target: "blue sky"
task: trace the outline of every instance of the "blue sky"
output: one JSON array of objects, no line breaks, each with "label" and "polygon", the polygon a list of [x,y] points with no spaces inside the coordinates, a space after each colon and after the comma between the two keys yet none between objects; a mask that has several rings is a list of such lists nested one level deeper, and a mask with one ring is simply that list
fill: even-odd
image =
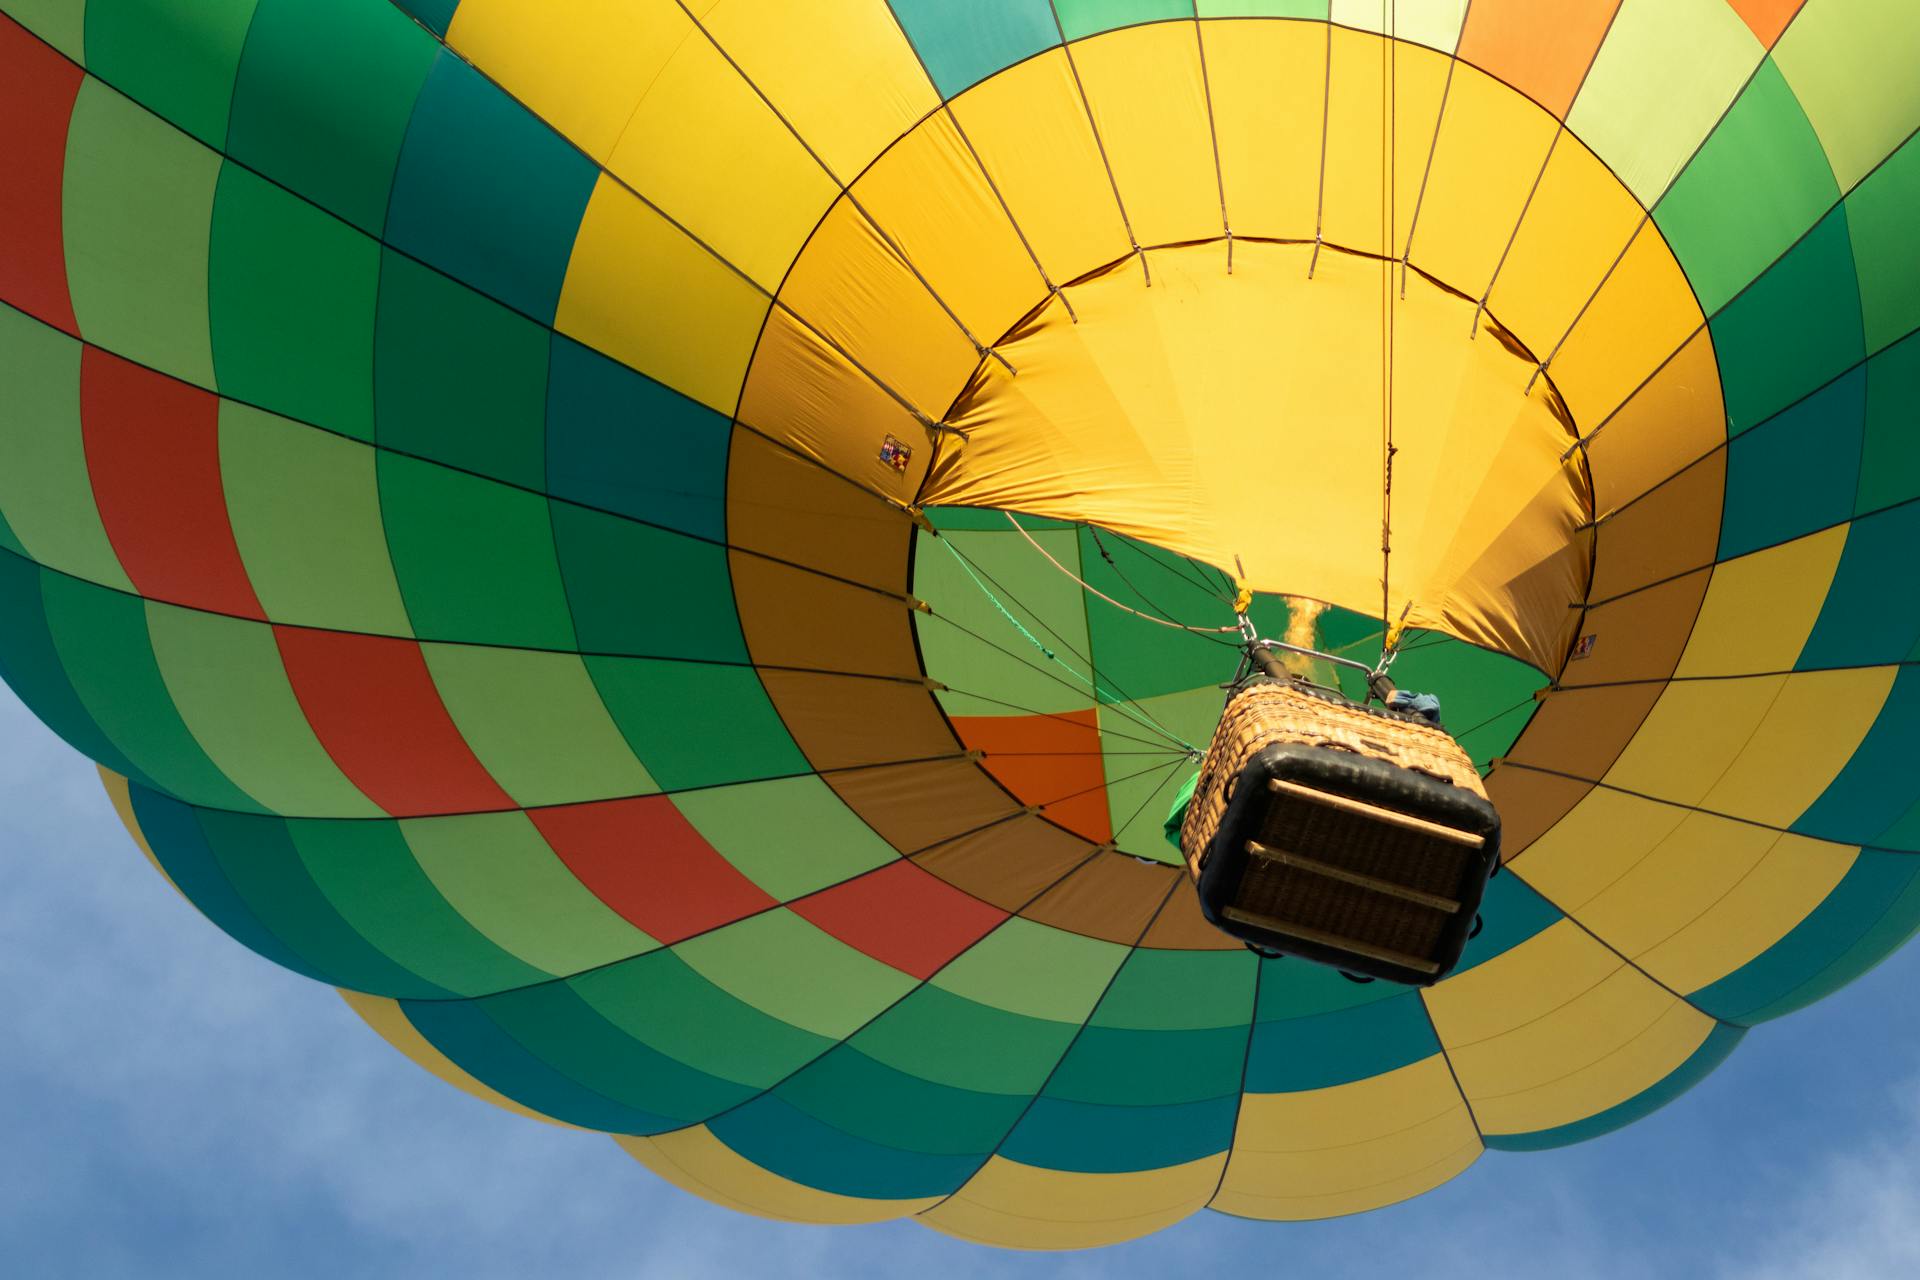
[{"label": "blue sky", "polygon": [[1754,1031],[1716,1075],[1649,1121],[1577,1148],[1531,1155],[1491,1153],[1450,1185],[1406,1205],[1331,1223],[1267,1226],[1204,1213],[1150,1239],[1092,1254],[1034,1255],[977,1250],[905,1222],[849,1230],[776,1224],[721,1211],[661,1183],[605,1140],[504,1114],[438,1082],[388,1048],[329,990],[276,968],[223,937],[153,874],[115,820],[90,764],[52,737],[0,687],[0,1272],[24,1276],[740,1276],[1167,1276],[1204,1266],[1323,1277],[1500,1277],[1555,1272],[1554,1280],[1652,1276],[1865,1278],[1920,1274],[1920,946],[1909,949],[1823,1005]]}]

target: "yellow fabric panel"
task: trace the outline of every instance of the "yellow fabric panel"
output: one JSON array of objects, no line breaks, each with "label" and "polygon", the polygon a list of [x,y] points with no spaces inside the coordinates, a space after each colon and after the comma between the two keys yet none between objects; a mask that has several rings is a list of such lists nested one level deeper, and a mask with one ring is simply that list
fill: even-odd
[{"label": "yellow fabric panel", "polygon": [[447,1083],[477,1098],[508,1111],[562,1128],[577,1128],[518,1103],[487,1086],[456,1065],[420,1034],[393,999],[337,988],[338,993],[353,1011],[386,1041],[417,1064]]},{"label": "yellow fabric panel", "polygon": [[1593,788],[1551,829],[1509,862],[1529,885],[1564,911],[1575,911],[1611,886],[1661,844],[1689,817],[1690,810],[1604,788]]},{"label": "yellow fabric panel", "polygon": [[696,0],[692,7],[710,34],[844,184],[849,183],[885,148],[937,107],[940,99],[884,0]]},{"label": "yellow fabric panel", "polygon": [[1237,235],[1300,239],[1313,236],[1319,161],[1327,28],[1315,23],[1236,20],[1211,20],[1201,23],[1229,218]]},{"label": "yellow fabric panel", "polygon": [[154,855],[134,812],[127,779],[103,766],[95,766],[115,811],[128,833],[156,872],[178,893],[178,888]]},{"label": "yellow fabric panel", "polygon": [[938,1202],[934,1199],[874,1200],[845,1196],[808,1187],[770,1172],[734,1152],[702,1124],[685,1129],[650,1137],[616,1135],[615,1141],[636,1160],[672,1184],[723,1207],[765,1218],[837,1225],[870,1223],[908,1216]]},{"label": "yellow fabric panel", "polygon": [[1633,739],[1603,779],[1611,786],[1696,808],[1744,750],[1788,681],[1786,676],[1759,677],[1673,683],[1665,688]]},{"label": "yellow fabric panel", "polygon": [[[1553,143],[1558,125],[1552,117],[1512,89],[1467,64],[1457,64],[1437,139],[1432,140],[1432,164],[1412,234],[1411,264],[1477,298],[1494,282],[1496,268],[1524,208],[1530,222],[1534,215],[1526,200]],[[1417,139],[1413,144],[1423,158],[1430,140]],[[1404,165],[1409,139],[1401,139]]]},{"label": "yellow fabric panel", "polygon": [[1857,861],[1858,847],[1837,845],[1792,834],[1782,835],[1756,866],[1687,926],[1637,958],[1639,965],[1669,988],[1691,993],[1729,974],[1774,945],[1822,903]]},{"label": "yellow fabric panel", "polygon": [[[1315,280],[1305,275],[1310,246],[1243,243],[1230,277],[1217,243],[1151,253],[1153,285],[1128,262],[1070,290],[1080,322],[1051,306],[1003,348],[1020,375],[989,364],[956,410],[954,425],[970,433],[963,449],[942,455],[924,500],[1006,508],[1094,522],[1217,565],[1241,558],[1256,589],[1324,599],[1369,614],[1378,613],[1380,414],[1378,387],[1382,263],[1332,251],[1323,253]],[[1394,613],[1412,599],[1413,620],[1553,666],[1572,602],[1584,591],[1585,558],[1574,531],[1586,517],[1579,470],[1559,460],[1568,438],[1540,387],[1520,396],[1532,366],[1497,341],[1469,339],[1471,303],[1415,277],[1397,310]],[[1272,457],[1308,460],[1317,479],[1275,502],[1272,468],[1247,465],[1247,440],[1265,441]]]},{"label": "yellow fabric panel", "polygon": [[[739,409],[740,421],[876,494],[897,502],[910,501],[934,451],[926,430],[875,383],[785,311],[776,311],[767,323]],[[896,472],[879,457],[882,444],[889,434],[913,450],[906,473]]]},{"label": "yellow fabric panel", "polygon": [[770,299],[610,178],[602,176],[592,195],[573,248],[555,322],[556,329],[727,415],[732,414]]},{"label": "yellow fabric panel", "polygon": [[1175,1223],[1202,1207],[1217,1186],[1226,1153],[1171,1167],[1137,1172],[1099,1174],[1041,1169],[994,1155],[959,1191],[918,1217],[921,1222],[944,1233],[975,1242],[1024,1249],[1081,1249],[1133,1239]]},{"label": "yellow fabric panel", "polygon": [[1686,1060],[1712,1030],[1714,1021],[1684,1004],[1569,921],[1562,921],[1500,956],[1442,982],[1424,994],[1434,1022],[1483,1133],[1519,1133],[1568,1124],[1615,1106],[1651,1087]]},{"label": "yellow fabric panel", "polygon": [[979,359],[975,348],[922,283],[851,202],[842,199],[822,221],[780,292],[781,302],[886,385],[934,420],[940,419]]},{"label": "yellow fabric panel", "polygon": [[[1653,560],[1669,558],[1677,548],[1691,553],[1669,569],[1690,568],[1710,559],[1717,542],[1724,488],[1726,424],[1718,367],[1710,331],[1703,324],[1681,349],[1606,422],[1604,432],[1586,448],[1593,471],[1597,509],[1603,515],[1671,480],[1669,491],[1654,498],[1670,506],[1682,489],[1688,493],[1686,517],[1669,526],[1678,532],[1657,556],[1628,557],[1616,578],[1631,578],[1635,585],[1657,577],[1646,570]],[[1583,421],[1583,428],[1591,434],[1601,423]]]},{"label": "yellow fabric panel", "polygon": [[1402,1200],[1441,1184],[1471,1164],[1482,1148],[1472,1119],[1442,1055],[1435,1055],[1402,1068],[1348,1084],[1294,1093],[1245,1095],[1231,1159],[1212,1208],[1240,1216],[1272,1220],[1303,1220],[1363,1211]]},{"label": "yellow fabric panel", "polygon": [[573,0],[562,18],[543,0],[463,0],[447,32],[446,43],[591,156],[603,163],[610,157],[640,95],[688,33],[689,24],[673,0]]},{"label": "yellow fabric panel", "polygon": [[1542,360],[1553,350],[1640,223],[1644,212],[1633,197],[1573,134],[1563,134],[1553,150],[1488,299],[1488,308]]},{"label": "yellow fabric panel", "polygon": [[[1323,237],[1327,242],[1362,252],[1397,257],[1410,225],[1438,111],[1449,58],[1418,46],[1402,44],[1395,50],[1379,36],[1334,28],[1327,128]],[[1384,208],[1389,158],[1394,175],[1392,210]],[[1388,70],[1393,72],[1393,131],[1388,134]],[[1384,240],[1390,211],[1391,234]]]},{"label": "yellow fabric panel", "polygon": [[[1847,538],[1847,526],[1839,526],[1717,565],[1676,673],[1680,677],[1740,675],[1782,671],[1792,669],[1821,610]],[[1765,626],[1754,625],[1757,618],[1765,618]]]},{"label": "yellow fabric panel", "polygon": [[1146,246],[1223,235],[1224,229],[1195,24],[1183,22],[1164,22],[1119,29],[1075,44],[1071,52],[1137,242]]},{"label": "yellow fabric panel", "polygon": [[1743,750],[1701,802],[1704,808],[1784,828],[1799,818],[1847,764],[1877,717],[1899,671],[1895,666],[1862,669],[1797,672],[1791,675]]},{"label": "yellow fabric panel", "polygon": [[765,288],[775,289],[823,212],[839,194],[837,183],[672,0],[644,0],[645,5],[673,11],[680,25],[670,56],[650,79],[638,82],[642,92],[607,162],[607,168]]},{"label": "yellow fabric panel", "polygon": [[1710,814],[1681,810],[1684,817],[1670,835],[1628,867],[1598,894],[1582,902],[1556,900],[1557,905],[1623,955],[1633,959],[1677,933],[1721,897],[1765,857],[1778,838],[1778,831]]},{"label": "yellow fabric panel", "polygon": [[[1648,221],[1634,237],[1627,252],[1567,336],[1550,368],[1555,382],[1583,430],[1590,432],[1704,324],[1691,288],[1656,228]],[[1667,475],[1698,452],[1676,459]]]},{"label": "yellow fabric panel", "polygon": [[949,105],[1041,263],[1056,283],[1063,283],[1130,252],[1130,244],[1081,99],[1063,49],[1053,49],[1006,70],[973,87]]},{"label": "yellow fabric panel", "polygon": [[854,194],[919,270],[931,286],[982,343],[992,344],[1044,296],[1045,281],[952,119],[942,111],[883,154],[854,187]]},{"label": "yellow fabric panel", "polygon": [[1331,0],[1330,16],[1333,23],[1374,32],[1389,32],[1400,41],[1411,41],[1444,52],[1451,52],[1457,45],[1470,0],[1418,0],[1414,3],[1395,0],[1383,5],[1379,0]]}]

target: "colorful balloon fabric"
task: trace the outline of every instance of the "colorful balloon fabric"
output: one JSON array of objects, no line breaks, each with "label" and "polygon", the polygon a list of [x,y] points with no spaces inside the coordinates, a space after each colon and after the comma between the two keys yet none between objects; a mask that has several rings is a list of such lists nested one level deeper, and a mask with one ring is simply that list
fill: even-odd
[{"label": "colorful balloon fabric", "polygon": [[[33,711],[99,765],[126,825],[185,897],[248,948],[328,984],[427,1069],[495,1103],[610,1135],[661,1177],[743,1211],[827,1223],[902,1218],[991,1244],[1071,1248],[1140,1236],[1202,1208],[1267,1220],[1350,1214],[1429,1190],[1481,1155],[1575,1143],[1648,1114],[1712,1070],[1751,1025],[1812,1002],[1877,963],[1920,925],[1920,576],[1919,6],[1897,0],[585,0],[0,0],[0,671]],[[1205,925],[1159,828],[1232,676],[1236,564],[1263,632],[1372,660],[1386,619],[1406,621],[1399,684],[1438,693],[1504,817],[1508,857],[1460,971],[1424,992],[1251,954]]]}]

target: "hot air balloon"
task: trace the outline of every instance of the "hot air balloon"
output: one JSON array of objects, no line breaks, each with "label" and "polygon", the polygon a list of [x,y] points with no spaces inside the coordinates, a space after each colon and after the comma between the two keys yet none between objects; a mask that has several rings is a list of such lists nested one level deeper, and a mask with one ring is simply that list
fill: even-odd
[{"label": "hot air balloon", "polygon": [[[1499,1152],[1572,1144],[1645,1116],[1710,1072],[1753,1025],[1821,998],[1879,961],[1920,925],[1918,450],[1920,8],[1897,0],[765,0],[0,0],[0,672],[33,711],[99,765],[112,801],[158,870],[217,926],[265,957],[334,986],[387,1040],[463,1090],[615,1141],[672,1183],[742,1211],[825,1223],[901,1218],[1000,1246],[1081,1247],[1145,1234],[1203,1208],[1262,1220],[1338,1216],[1410,1198]],[[1234,604],[1263,637],[1298,639],[1303,673],[1364,698],[1345,656],[1439,698],[1503,825],[1502,856],[1457,969],[1429,987],[1357,982],[1298,957],[1262,958],[1208,923],[1162,826],[1212,734],[1242,651]]]}]

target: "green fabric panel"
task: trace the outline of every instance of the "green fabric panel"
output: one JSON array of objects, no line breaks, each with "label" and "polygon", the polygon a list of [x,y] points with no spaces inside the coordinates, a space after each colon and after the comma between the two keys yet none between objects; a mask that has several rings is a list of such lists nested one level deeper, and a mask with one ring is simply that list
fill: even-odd
[{"label": "green fabric panel", "polygon": [[1720,368],[1731,433],[1752,427],[1864,358],[1859,294],[1843,205],[1827,216],[1796,246],[1710,322]]},{"label": "green fabric panel", "polygon": [[412,633],[385,541],[374,450],[367,446],[224,400],[219,407],[220,461],[231,525],[248,576],[268,617],[275,622],[406,637]]},{"label": "green fabric panel", "polygon": [[426,874],[449,903],[481,933],[528,964],[555,975],[571,975],[652,950],[659,944],[607,907],[571,874],[524,813],[516,811],[403,820],[399,829]]},{"label": "green fabric panel", "polygon": [[871,1142],[822,1123],[775,1095],[758,1099],[713,1121],[712,1135],[743,1158],[779,1176],[833,1194],[870,1199],[891,1200],[941,1196],[958,1189],[981,1165],[978,1154],[938,1155]]},{"label": "green fabric panel", "polygon": [[143,600],[49,573],[41,582],[49,630],[66,671],[84,707],[110,739],[161,789],[189,803],[249,812],[262,807],[240,789],[208,758],[180,717],[162,679],[149,641]]},{"label": "green fabric panel", "polygon": [[587,657],[586,665],[612,717],[654,781],[663,789],[676,790],[807,773],[811,767],[790,737],[752,667],[596,657]]},{"label": "green fabric panel", "polygon": [[1129,948],[1013,917],[954,959],[930,981],[939,988],[977,1002],[1027,1016],[1080,1025],[1086,1020],[1129,952]]},{"label": "green fabric panel", "polygon": [[1515,1134],[1487,1134],[1483,1139],[1490,1150],[1535,1151],[1574,1144],[1608,1133],[1640,1119],[1679,1097],[1723,1062],[1744,1035],[1746,1028],[1721,1025],[1714,1027],[1693,1054],[1659,1082],[1630,1099],[1581,1120],[1545,1130]]},{"label": "green fabric panel", "polygon": [[489,774],[523,807],[571,803],[651,793],[658,790],[611,720],[582,661],[576,655],[478,646],[429,644],[421,647],[436,686],[462,736]]},{"label": "green fabric panel", "polygon": [[[1441,699],[1444,724],[1456,737],[1477,734],[1494,719],[1519,709],[1523,715],[1531,713],[1534,692],[1548,686],[1549,678],[1522,661],[1437,633],[1408,636],[1391,672],[1398,688],[1431,693]],[[1469,750],[1478,765],[1512,744],[1511,732],[1501,744],[1478,755]],[[1363,649],[1353,652],[1360,660],[1371,661],[1376,655]]]},{"label": "green fabric panel", "polygon": [[479,1003],[487,1016],[530,1053],[578,1084],[624,1105],[682,1124],[697,1122],[752,1096],[751,1090],[692,1068],[661,1053],[610,1022],[566,983],[551,983],[488,998]]},{"label": "green fabric panel", "polygon": [[1118,27],[1167,19],[1195,17],[1195,7],[1192,0],[1054,0],[1054,7],[1067,39],[1072,40]]},{"label": "green fabric panel", "polygon": [[138,782],[149,782],[144,773],[120,752],[85,708],[66,673],[46,622],[42,579],[53,575],[30,561],[0,553],[0,617],[6,620],[0,628],[0,676],[35,716],[84,755]]},{"label": "green fabric panel", "polygon": [[1184,743],[1203,753],[1219,720],[1225,694],[1217,688],[1207,687],[1124,705],[1103,704],[1099,709],[1107,803],[1116,845],[1130,855],[1170,863],[1180,862],[1180,855],[1165,842],[1163,824],[1174,798],[1200,761],[1188,758]]},{"label": "green fabric panel", "polygon": [[436,58],[412,112],[398,164],[384,238],[396,248],[445,271],[543,324],[553,320],[575,236],[599,172],[595,163],[456,55]]},{"label": "green fabric panel", "polygon": [[1866,370],[1857,368],[1733,440],[1728,447],[1719,559],[1725,560],[1793,539],[1851,518],[1861,478],[1861,449],[1867,397]]},{"label": "green fabric panel", "polygon": [[208,240],[215,186],[221,162],[217,156],[97,81],[87,79],[78,93],[69,133],[63,189],[63,232],[68,283],[81,334],[90,342],[203,387],[214,387],[208,319]]},{"label": "green fabric panel", "polygon": [[544,429],[548,332],[476,292],[395,252],[387,251],[380,273],[376,394],[380,445],[536,490],[544,491]]},{"label": "green fabric panel", "polygon": [[[1770,1020],[1807,1006],[1835,992],[1870,971],[1910,941],[1920,926],[1920,875],[1907,880],[1904,889],[1890,898],[1883,913],[1830,963],[1794,989],[1764,1005],[1745,1012],[1740,1020],[1751,1023]],[[1912,854],[1879,854],[1869,851],[1861,856],[1912,864]],[[1899,875],[1900,867],[1886,871],[1888,877]]]},{"label": "green fabric panel", "polygon": [[687,964],[716,985],[773,1017],[829,1039],[842,1039],[915,987],[914,979],[853,949],[784,909],[775,909],[734,923],[676,945],[675,951]]},{"label": "green fabric panel", "polygon": [[969,86],[1058,42],[1060,37],[1048,0],[977,0],[958,6],[947,0],[890,0],[892,9],[942,97],[950,100]]},{"label": "green fabric panel", "polygon": [[1040,1089],[1079,1029],[1081,1024],[1026,1017],[955,995],[930,984],[919,988],[847,1042],[876,1060],[914,1076],[959,1088],[1026,1098]]},{"label": "green fabric panel", "polygon": [[[1092,707],[1096,696],[1088,681],[1090,648],[1081,589],[998,516],[981,532],[949,531],[943,538],[917,532],[912,590],[934,612],[914,615],[926,672],[950,688],[938,696],[948,714],[964,716],[1070,712]],[[1062,564],[1077,569],[1079,544],[1073,527],[1033,530],[1033,538]]]},{"label": "green fabric panel", "polygon": [[331,984],[392,997],[432,998],[450,993],[406,970],[371,944],[340,916],[311,880],[282,819],[198,809],[195,813],[213,857],[251,913]]},{"label": "green fabric panel", "polygon": [[1248,1092],[1273,1093],[1332,1087],[1392,1071],[1433,1056],[1441,1048],[1419,994],[1394,986],[1383,999],[1313,1016],[1260,1022],[1254,1030],[1245,1065],[1245,1087]]},{"label": "green fabric panel", "polygon": [[1405,993],[1404,987],[1382,982],[1365,984],[1351,982],[1332,968],[1291,959],[1264,961],[1259,980],[1255,1020],[1260,1023],[1281,1022],[1334,1013],[1377,1003]]},{"label": "green fabric panel", "polygon": [[[1045,1095],[1065,1100],[1121,1107],[1175,1105],[1201,1102],[1238,1093],[1247,1056],[1249,1027],[1244,1020],[1238,1025],[1199,1030],[1148,1030],[1087,1024],[1045,1086]],[[1251,1012],[1251,990],[1247,991],[1242,1015]]]},{"label": "green fabric panel", "polygon": [[1920,47],[1920,9],[1908,0],[1827,0],[1804,6],[1781,37],[1774,53],[1816,127],[1842,187],[1850,186],[1907,137],[1920,117],[1920,77],[1914,76],[1914,50]]},{"label": "green fabric panel", "polygon": [[695,658],[723,662],[745,662],[748,656],[735,609],[725,547],[563,501],[551,504],[554,541],[583,653]]},{"label": "green fabric panel", "polygon": [[224,143],[234,75],[256,0],[196,0],[187,6],[165,0],[90,0],[85,13],[85,40],[89,71],[216,149]]},{"label": "green fabric panel", "polygon": [[184,723],[217,767],[268,810],[279,814],[315,817],[380,817],[382,812],[343,775],[318,741],[290,687],[270,626],[149,601],[146,607],[148,632],[159,671]]},{"label": "green fabric panel", "polygon": [[318,210],[229,162],[222,170],[214,203],[208,286],[214,364],[222,394],[362,439],[372,439],[372,321],[379,271],[377,244]]},{"label": "green fabric panel", "polygon": [[461,0],[392,0],[398,7],[416,18],[436,35],[444,37]]},{"label": "green fabric panel", "polygon": [[1181,951],[1143,948],[1135,952],[1119,973],[1090,1020],[1090,1025],[1122,1029],[1161,1030],[1192,1030],[1245,1026],[1251,1017],[1257,959],[1246,951]]},{"label": "green fabric panel", "polygon": [[1082,1103],[1046,1096],[1039,1098],[999,1150],[1004,1158],[1033,1166],[1083,1174],[1123,1173],[1167,1168],[1218,1154],[1231,1146],[1238,1105],[1237,1095],[1172,1106],[1114,1106]]},{"label": "green fabric panel", "polygon": [[233,158],[375,235],[382,230],[393,173],[409,116],[439,45],[387,3],[376,0],[260,0],[235,81],[226,152]]},{"label": "green fabric panel", "polygon": [[[1127,613],[1098,598],[1087,596],[1084,601],[1097,675],[1110,698],[1147,699],[1196,688],[1215,688],[1232,677],[1239,659],[1237,643],[1227,636],[1208,636],[1168,628]],[[1107,533],[1080,529],[1080,565],[1089,586],[1134,609],[1153,616],[1200,627],[1232,625],[1231,588],[1172,553]],[[1250,613],[1264,636],[1279,636],[1285,632],[1286,605],[1277,597],[1262,597]]]},{"label": "green fabric panel", "polygon": [[86,0],[0,0],[0,8],[26,29],[74,61],[84,64],[84,36]]},{"label": "green fabric panel", "polygon": [[423,638],[565,650],[576,648],[554,550],[545,498],[434,465],[382,452],[378,464],[379,485],[387,537],[403,596],[416,633]]},{"label": "green fabric panel", "polygon": [[767,1088],[830,1048],[835,1041],[810,1033],[766,1014],[709,982],[671,951],[661,950],[569,980],[568,986],[612,1023],[665,1055],[716,1078],[757,1089]]},{"label": "green fabric panel", "polygon": [[291,821],[287,828],[311,878],[342,918],[374,947],[423,980],[468,997],[541,981],[551,976],[517,959],[481,935],[446,900],[426,876],[394,821],[312,821]]},{"label": "green fabric panel", "polygon": [[788,901],[894,861],[899,855],[840,799],[817,775],[684,792],[673,797],[676,808],[727,861],[780,902]]},{"label": "green fabric panel", "polygon": [[[1890,664],[1909,659],[1920,636],[1920,590],[1913,577],[1914,547],[1920,544],[1920,507],[1909,503],[1854,520],[1849,531],[1820,612],[1795,664],[1798,670]],[[1881,809],[1890,799],[1911,794],[1911,788],[1901,787],[1869,798],[1855,813]],[[1834,812],[1838,794],[1830,787],[1814,808]],[[1845,843],[1867,843],[1876,834],[1848,824],[1854,834]],[[1855,751],[1849,768],[1859,767],[1868,757],[1864,741]]]},{"label": "green fabric panel", "polygon": [[1914,406],[1920,403],[1920,333],[1882,350],[1867,366],[1867,406],[1861,468],[1854,512],[1860,515],[1920,496],[1920,426],[1915,423]]},{"label": "green fabric panel", "polygon": [[914,1152],[980,1156],[992,1150],[1028,1104],[1025,1096],[986,1092],[933,1082],[876,1061],[849,1044],[837,1047],[781,1085],[775,1094],[780,1100],[831,1127],[870,1142]]},{"label": "green fabric panel", "polygon": [[1722,121],[1655,209],[1654,219],[1683,268],[1705,314],[1712,315],[1827,212],[1840,195],[1819,140],[1776,64],[1765,61]]},{"label": "green fabric panel", "polygon": [[1920,209],[1920,146],[1907,144],[1870,175],[1846,199],[1846,211],[1859,280],[1867,351],[1876,351],[1920,328],[1920,252],[1920,239],[1913,235],[1914,210]]},{"label": "green fabric panel", "polygon": [[11,307],[0,306],[0,425],[0,511],[27,555],[58,570],[124,590],[133,590],[106,536],[94,499],[85,455],[79,404],[81,344]]},{"label": "green fabric panel", "polygon": [[1198,0],[1197,8],[1201,17],[1286,17],[1325,20],[1329,12],[1328,0]]}]

